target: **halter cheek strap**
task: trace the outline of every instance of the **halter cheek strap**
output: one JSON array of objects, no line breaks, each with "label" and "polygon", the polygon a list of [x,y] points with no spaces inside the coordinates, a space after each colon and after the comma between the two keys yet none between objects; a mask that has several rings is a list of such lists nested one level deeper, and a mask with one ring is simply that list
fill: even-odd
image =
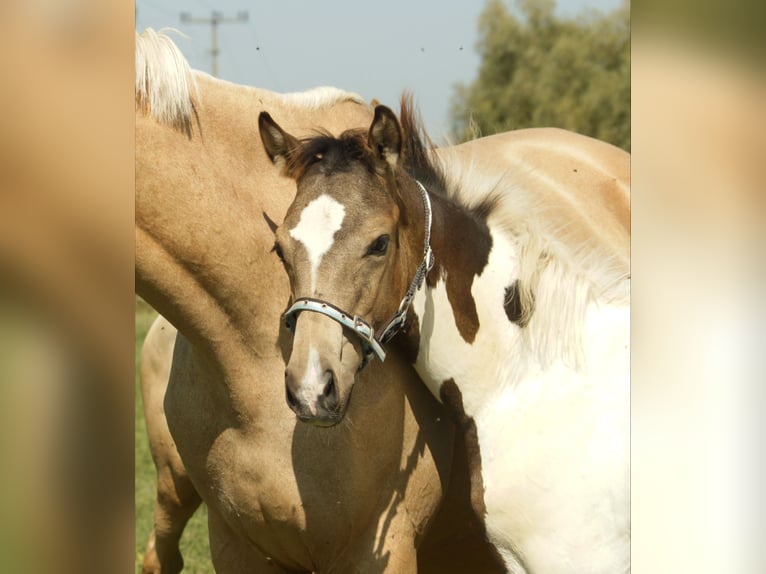
[{"label": "halter cheek strap", "polygon": [[432,222],[432,213],[430,199],[426,190],[422,184],[416,180],[424,202],[425,220],[424,254],[422,260],[410,285],[395,314],[388,322],[377,337],[384,344],[391,340],[399,331],[403,326],[406,320],[407,314],[416,293],[422,286],[424,280],[434,263],[434,256],[430,244],[430,237]]},{"label": "halter cheek strap", "polygon": [[353,332],[361,339],[361,343],[364,354],[364,358],[359,370],[363,369],[369,362],[373,356],[377,356],[381,362],[385,360],[386,354],[382,346],[393,338],[401,329],[406,321],[407,314],[416,293],[421,287],[427,275],[434,263],[434,257],[430,244],[430,239],[432,220],[432,213],[429,194],[420,182],[416,181],[424,201],[425,221],[424,255],[413,279],[397,311],[377,335],[372,326],[360,317],[354,316],[327,302],[312,298],[300,298],[284,313],[283,318],[287,329],[294,333],[298,314],[303,311],[316,312],[327,316]]}]

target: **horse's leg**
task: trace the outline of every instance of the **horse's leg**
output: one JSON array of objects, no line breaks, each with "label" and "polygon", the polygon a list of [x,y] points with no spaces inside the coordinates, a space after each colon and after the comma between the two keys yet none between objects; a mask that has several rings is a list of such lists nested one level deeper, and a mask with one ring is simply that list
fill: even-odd
[{"label": "horse's leg", "polygon": [[179,547],[180,538],[187,523],[201,503],[201,499],[183,470],[175,469],[171,463],[158,468],[158,479],[157,496],[154,509],[154,527],[148,540],[143,567],[143,574],[177,574],[183,569],[183,561]]},{"label": "horse's leg", "polygon": [[186,524],[202,501],[189,478],[170,434],[165,416],[163,403],[168,383],[176,334],[176,329],[160,316],[155,321],[148,332],[142,349],[141,376],[141,386],[149,445],[157,473],[157,491],[154,510],[154,526],[148,541],[143,566],[143,574],[176,574],[183,569],[183,561],[179,548],[179,541]]}]

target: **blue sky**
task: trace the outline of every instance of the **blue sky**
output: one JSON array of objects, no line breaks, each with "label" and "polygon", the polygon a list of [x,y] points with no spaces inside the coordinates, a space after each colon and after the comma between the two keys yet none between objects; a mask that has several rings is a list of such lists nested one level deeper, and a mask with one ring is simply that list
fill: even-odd
[{"label": "blue sky", "polygon": [[[320,85],[332,85],[359,93],[369,100],[375,98],[397,110],[400,93],[407,88],[414,93],[430,135],[438,144],[449,130],[449,107],[455,84],[472,82],[478,70],[479,58],[475,50],[477,21],[484,1],[412,0],[387,0],[383,2],[368,2],[361,0],[264,0],[136,0],[136,27],[139,31],[145,28],[175,27],[188,36],[174,38],[193,67],[211,73],[211,30],[209,25],[181,23],[180,12],[188,12],[192,17],[209,18],[213,10],[233,18],[241,11],[249,12],[249,21],[219,25],[219,77],[235,82],[282,92],[304,90]],[[621,0],[557,0],[557,11],[564,15],[574,15],[588,9],[608,10],[618,5]]]}]

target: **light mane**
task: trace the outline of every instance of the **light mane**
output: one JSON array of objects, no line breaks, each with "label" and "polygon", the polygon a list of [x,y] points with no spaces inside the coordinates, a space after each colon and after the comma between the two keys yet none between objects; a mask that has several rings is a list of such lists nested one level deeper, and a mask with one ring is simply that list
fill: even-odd
[{"label": "light mane", "polygon": [[516,280],[521,315],[519,323],[527,326],[521,330],[523,342],[543,368],[560,359],[573,368],[583,365],[585,314],[590,303],[623,304],[629,301],[629,269],[616,253],[598,241],[582,238],[572,225],[571,215],[546,202],[545,196],[521,185],[516,178],[525,169],[532,173],[533,168],[524,164],[490,172],[487,163],[474,156],[470,162],[446,162],[439,158],[414,108],[411,95],[404,93],[400,116],[404,135],[403,156],[404,169],[410,176],[421,180],[431,192],[441,192],[474,216],[485,218],[488,225],[506,232],[518,249],[518,275],[507,280]]},{"label": "light mane", "polygon": [[330,86],[320,86],[306,91],[281,94],[281,98],[286,105],[293,105],[297,107],[302,107],[311,110],[318,110],[326,107],[330,107],[336,104],[349,101],[365,105],[367,105],[366,101],[361,95]]},{"label": "light mane", "polygon": [[142,34],[136,33],[135,42],[135,101],[136,109],[148,114],[160,123],[172,126],[189,134],[191,130],[193,107],[192,96],[198,97],[198,88],[187,60],[166,32],[176,31],[165,27],[158,32],[148,27]]},{"label": "light mane", "polygon": [[366,101],[361,95],[329,86],[322,86],[304,91],[282,94],[240,85],[216,78],[198,70],[192,70],[188,62],[172,39],[168,36],[168,32],[179,32],[171,28],[163,28],[158,32],[148,27],[144,32],[135,34],[135,109],[150,114],[153,119],[162,124],[172,126],[190,135],[195,105],[202,105],[197,78],[203,78],[240,89],[253,90],[270,95],[286,106],[304,108],[313,111],[331,107],[339,103],[352,102],[367,105]]},{"label": "light mane", "polygon": [[507,232],[515,242],[519,251],[518,290],[523,323],[530,319],[527,327],[521,330],[523,339],[529,351],[535,355],[543,367],[558,359],[578,369],[583,363],[583,333],[586,309],[590,303],[627,303],[629,299],[629,271],[614,253],[593,242],[585,242],[572,232],[562,216],[554,217],[540,195],[517,184],[510,171],[489,173],[474,162],[444,162],[432,151],[432,161],[441,167],[447,183],[447,192],[455,201],[469,209],[488,201],[492,206],[487,222],[490,227],[497,227]]}]

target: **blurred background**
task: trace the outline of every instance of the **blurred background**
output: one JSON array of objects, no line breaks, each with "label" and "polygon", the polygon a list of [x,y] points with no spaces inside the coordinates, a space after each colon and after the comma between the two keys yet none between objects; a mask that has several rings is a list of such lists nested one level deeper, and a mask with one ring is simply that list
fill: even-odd
[{"label": "blurred background", "polygon": [[[176,26],[191,38],[176,40],[195,68],[212,71],[211,25],[179,21],[182,10],[192,19],[249,12],[248,22],[219,26],[219,75],[231,80],[286,92],[330,83],[396,107],[401,89],[412,89],[437,143],[532,125],[556,125],[605,139],[632,152],[633,256],[632,446],[633,572],[764,572],[764,477],[764,251],[763,128],[764,122],[763,5],[709,0],[632,3],[628,27],[625,5],[495,1],[472,3],[471,13],[436,2],[411,2],[403,9],[387,3],[365,13],[361,36],[343,39],[350,28],[335,14],[362,13],[361,3],[322,2],[320,20],[316,3],[201,3],[11,0],[3,5],[0,20],[0,371],[0,572],[121,572],[134,570],[142,540],[135,541],[135,446],[140,440],[135,401],[136,300],[133,290],[133,30]],[[296,70],[295,58],[321,71],[316,77]],[[277,4],[294,17],[276,21]],[[330,75],[324,62],[347,75]]]},{"label": "blurred background", "polygon": [[629,146],[629,3],[625,0],[500,0],[442,3],[431,1],[390,0],[383,5],[345,0],[318,3],[297,1],[256,3],[239,0],[136,0],[136,29],[172,27],[183,33],[173,37],[193,67],[236,83],[283,92],[304,90],[321,85],[334,85],[398,109],[400,95],[406,88],[414,93],[430,136],[438,143],[474,135],[476,127],[484,134],[536,125],[556,125],[614,141],[616,145]]}]

